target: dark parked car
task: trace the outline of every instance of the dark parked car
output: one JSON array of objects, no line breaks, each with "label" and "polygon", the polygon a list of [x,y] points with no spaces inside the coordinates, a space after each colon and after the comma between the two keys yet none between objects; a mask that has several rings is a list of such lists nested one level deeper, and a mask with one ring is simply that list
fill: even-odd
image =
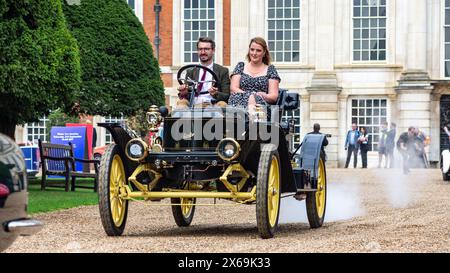
[{"label": "dark parked car", "polygon": [[38,221],[27,218],[27,208],[28,200],[27,183],[26,168],[22,152],[14,141],[5,135],[0,134],[0,251],[4,250],[20,235],[32,235],[41,229],[42,224]]}]

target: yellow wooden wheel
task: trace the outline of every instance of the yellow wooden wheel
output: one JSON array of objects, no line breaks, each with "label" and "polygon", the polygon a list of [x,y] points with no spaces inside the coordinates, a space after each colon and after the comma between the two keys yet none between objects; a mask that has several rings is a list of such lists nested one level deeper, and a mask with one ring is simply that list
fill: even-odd
[{"label": "yellow wooden wheel", "polygon": [[270,226],[273,227],[276,225],[278,218],[280,198],[280,175],[278,158],[273,154],[272,157],[269,174],[267,199],[268,205],[268,213]]},{"label": "yellow wooden wheel", "polygon": [[124,164],[119,152],[119,147],[115,144],[110,144],[102,157],[99,174],[99,207],[102,224],[107,235],[112,236],[117,236],[122,234],[126,223],[128,208],[128,200],[123,198],[123,194],[126,193],[127,181]]},{"label": "yellow wooden wheel", "polygon": [[171,203],[173,204],[172,209],[173,216],[176,223],[179,227],[183,227],[188,226],[190,225],[193,219],[195,211],[195,208],[196,198],[171,198]]},{"label": "yellow wooden wheel", "polygon": [[308,220],[311,228],[317,228],[322,226],[324,220],[326,208],[326,197],[327,191],[326,170],[323,158],[321,158],[318,165],[317,188],[317,192],[308,192],[306,199],[306,205]]},{"label": "yellow wooden wheel", "polygon": [[126,201],[121,196],[121,194],[125,193],[125,173],[123,163],[119,155],[115,154],[113,159],[111,168],[110,177],[110,208],[114,224],[118,227],[122,225],[124,219],[126,206],[127,205]]},{"label": "yellow wooden wheel", "polygon": [[278,151],[276,146],[272,144],[267,144],[262,147],[258,168],[256,191],[257,198],[256,199],[256,211],[257,225],[259,233],[262,238],[269,238],[273,237],[278,225],[280,203],[281,183],[280,160]]},{"label": "yellow wooden wheel", "polygon": [[326,184],[325,169],[324,164],[322,160],[319,160],[318,177],[318,182],[316,196],[316,200],[317,214],[321,219],[324,215],[325,211],[326,193]]},{"label": "yellow wooden wheel", "polygon": [[193,211],[194,206],[192,205],[195,203],[193,198],[181,198],[181,210],[184,218],[189,218]]}]

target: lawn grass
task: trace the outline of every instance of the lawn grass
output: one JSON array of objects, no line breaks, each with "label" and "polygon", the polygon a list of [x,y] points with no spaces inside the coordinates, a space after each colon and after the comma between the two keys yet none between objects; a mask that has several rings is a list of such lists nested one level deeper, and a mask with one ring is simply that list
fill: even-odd
[{"label": "lawn grass", "polygon": [[[45,191],[41,191],[40,186],[40,180],[30,181],[28,190],[29,192],[28,213],[31,214],[54,211],[56,210],[65,209],[87,205],[94,205],[98,204],[98,195],[91,189],[86,189],[76,188],[76,192],[65,192],[63,188],[58,188],[48,187]],[[90,186],[93,184],[92,179],[77,179],[77,185],[83,185]],[[64,185],[64,180],[56,179],[50,179],[49,184],[57,183],[60,185]]]}]

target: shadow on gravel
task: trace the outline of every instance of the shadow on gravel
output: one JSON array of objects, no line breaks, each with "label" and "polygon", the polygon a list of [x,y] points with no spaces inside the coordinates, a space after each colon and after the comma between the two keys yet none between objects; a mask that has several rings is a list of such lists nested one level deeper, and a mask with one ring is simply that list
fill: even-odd
[{"label": "shadow on gravel", "polygon": [[231,235],[241,237],[247,237],[253,234],[257,234],[257,230],[256,226],[232,225],[231,224],[225,225],[216,226],[208,225],[194,225],[187,227],[178,227],[168,228],[164,230],[160,230],[156,231],[149,230],[145,232],[137,234],[126,234],[123,236],[134,237],[145,237],[149,236],[166,237],[195,237],[214,236],[218,236]]},{"label": "shadow on gravel", "polygon": [[[217,226],[207,225],[194,225],[187,227],[176,227],[163,230],[155,231],[150,230],[142,233],[129,233],[122,235],[125,237],[195,237],[200,237],[204,238],[205,236],[218,237],[230,236],[237,237],[258,237],[258,231],[256,225],[235,225],[229,224]],[[281,237],[305,234],[312,231],[308,224],[298,223],[300,224],[282,224],[278,226],[278,230],[275,237]]]}]

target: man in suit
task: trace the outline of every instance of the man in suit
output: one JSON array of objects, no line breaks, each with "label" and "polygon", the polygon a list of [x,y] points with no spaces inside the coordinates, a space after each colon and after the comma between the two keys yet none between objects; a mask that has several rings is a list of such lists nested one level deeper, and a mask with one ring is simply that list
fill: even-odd
[{"label": "man in suit", "polygon": [[[211,38],[205,37],[200,37],[197,43],[197,48],[200,64],[211,69],[217,75],[218,79],[217,87],[212,86],[212,83],[200,83],[195,95],[194,105],[198,106],[214,104],[220,107],[226,107],[230,92],[230,78],[228,69],[220,65],[213,62],[215,51],[215,42]],[[199,68],[195,68],[187,71],[186,77],[201,81],[207,81],[212,80],[212,75],[204,70]],[[189,99],[188,86],[184,84],[178,87],[179,95],[178,93],[179,100],[177,103],[177,108],[184,108],[189,106]]]},{"label": "man in suit", "polygon": [[389,124],[386,122],[382,122],[380,129],[380,135],[378,144],[377,148],[379,157],[378,166],[378,168],[381,168],[382,160],[384,155],[385,161],[385,168],[387,168],[388,164],[387,158],[386,147],[386,143],[388,132],[387,125]]},{"label": "man in suit", "polygon": [[409,169],[414,162],[417,156],[416,157],[417,151],[416,147],[417,139],[418,139],[415,134],[415,127],[411,126],[410,125],[407,132],[402,133],[396,143],[398,151],[399,151],[403,158],[403,173],[405,174],[409,174],[410,170]]},{"label": "man in suit", "polygon": [[359,146],[358,140],[360,136],[360,132],[357,129],[357,125],[356,123],[352,123],[352,129],[347,132],[347,134],[345,142],[345,148],[347,151],[347,157],[345,167],[347,169],[351,158],[352,153],[353,154],[354,160],[353,159],[354,164],[353,164],[355,169],[357,165],[357,157]]}]

